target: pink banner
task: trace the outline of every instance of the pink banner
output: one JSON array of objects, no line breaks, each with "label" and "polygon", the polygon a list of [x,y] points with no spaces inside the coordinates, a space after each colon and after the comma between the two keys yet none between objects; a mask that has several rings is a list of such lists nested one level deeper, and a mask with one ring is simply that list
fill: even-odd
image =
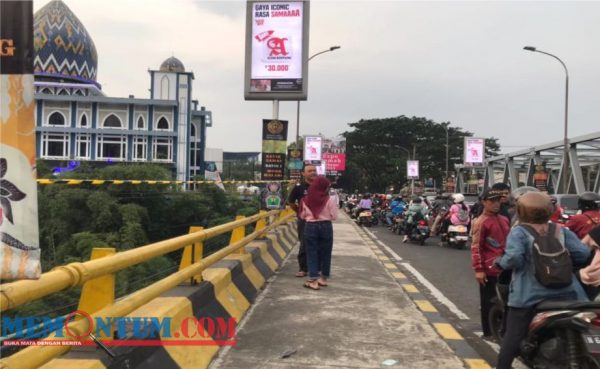
[{"label": "pink banner", "polygon": [[346,155],[344,154],[323,153],[322,156],[326,163],[326,171],[335,171],[340,172],[345,170]]}]

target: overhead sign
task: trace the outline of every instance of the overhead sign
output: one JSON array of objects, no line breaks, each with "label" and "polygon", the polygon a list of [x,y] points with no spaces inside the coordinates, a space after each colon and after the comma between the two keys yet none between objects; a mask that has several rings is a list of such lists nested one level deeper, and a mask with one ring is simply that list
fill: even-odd
[{"label": "overhead sign", "polygon": [[246,100],[307,100],[307,66],[309,10],[309,1],[262,1],[248,0],[247,5],[246,32],[246,56],[244,96]]},{"label": "overhead sign", "polygon": [[411,160],[407,161],[407,178],[410,179],[418,179],[419,177],[419,161],[414,160]]},{"label": "overhead sign", "polygon": [[485,152],[485,139],[481,138],[465,137],[464,140],[464,163],[468,165],[482,165],[484,160]]},{"label": "overhead sign", "polygon": [[322,136],[305,136],[304,141],[304,160],[313,162],[322,160]]}]

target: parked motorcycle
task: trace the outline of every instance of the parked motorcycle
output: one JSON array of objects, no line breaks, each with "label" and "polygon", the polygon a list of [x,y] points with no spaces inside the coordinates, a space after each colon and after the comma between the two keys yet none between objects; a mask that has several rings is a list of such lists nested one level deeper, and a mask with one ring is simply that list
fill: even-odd
[{"label": "parked motorcycle", "polygon": [[468,227],[464,225],[449,225],[447,232],[441,236],[441,241],[447,243],[448,246],[458,249],[462,249],[465,248],[468,240]]},{"label": "parked motorcycle", "polygon": [[[542,302],[535,307],[535,315],[529,326],[528,336],[521,343],[521,357],[526,364],[533,368],[560,369],[589,369],[600,369],[600,302],[564,301],[549,301]],[[488,318],[493,335],[499,340],[502,340],[505,308],[508,296],[508,284],[510,280],[510,272],[505,271],[499,276],[496,288],[496,297]]]}]

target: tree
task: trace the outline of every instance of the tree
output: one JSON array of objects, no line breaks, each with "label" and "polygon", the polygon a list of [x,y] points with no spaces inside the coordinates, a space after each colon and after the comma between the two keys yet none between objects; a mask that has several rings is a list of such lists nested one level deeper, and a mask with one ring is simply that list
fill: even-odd
[{"label": "tree", "polygon": [[[473,134],[458,127],[451,127],[449,122],[440,123],[424,118],[400,116],[392,118],[361,120],[348,125],[355,130],[343,133],[347,140],[347,168],[338,183],[349,192],[355,190],[373,192],[383,192],[389,186],[393,186],[398,189],[407,182],[406,173],[406,162],[409,158],[419,160],[420,178],[432,178],[440,183],[445,174],[446,150],[446,127],[448,127],[449,165],[449,172],[453,169],[454,165],[462,162],[464,136],[470,138]],[[490,156],[498,153],[499,147],[496,138],[488,138],[486,142],[486,155]]]}]

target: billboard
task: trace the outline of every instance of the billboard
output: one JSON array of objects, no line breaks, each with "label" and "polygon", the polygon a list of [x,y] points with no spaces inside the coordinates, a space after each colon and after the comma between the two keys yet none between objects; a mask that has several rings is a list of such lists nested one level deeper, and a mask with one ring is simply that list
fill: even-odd
[{"label": "billboard", "polygon": [[322,159],[322,136],[304,136],[304,160],[312,162],[320,162]]},{"label": "billboard", "polygon": [[307,100],[308,45],[309,1],[262,1],[248,0],[247,4],[246,25],[246,41],[244,95],[246,100]]},{"label": "billboard", "polygon": [[322,159],[326,164],[326,171],[328,175],[340,175],[345,170],[346,158],[346,139],[342,136],[332,139],[323,139],[322,146]]},{"label": "billboard", "polygon": [[464,137],[464,165],[483,165],[484,158],[485,154],[485,138]]},{"label": "billboard", "polygon": [[289,149],[288,148],[287,164],[289,179],[294,179],[296,180],[301,179],[302,175],[303,165],[303,150]]},{"label": "billboard", "polygon": [[418,179],[419,177],[419,161],[417,160],[411,160],[407,161],[407,178],[410,179]]},{"label": "billboard", "polygon": [[287,121],[272,119],[263,119],[262,163],[261,174],[263,180],[283,180],[285,171],[285,162],[287,150],[287,135],[288,123]]}]

